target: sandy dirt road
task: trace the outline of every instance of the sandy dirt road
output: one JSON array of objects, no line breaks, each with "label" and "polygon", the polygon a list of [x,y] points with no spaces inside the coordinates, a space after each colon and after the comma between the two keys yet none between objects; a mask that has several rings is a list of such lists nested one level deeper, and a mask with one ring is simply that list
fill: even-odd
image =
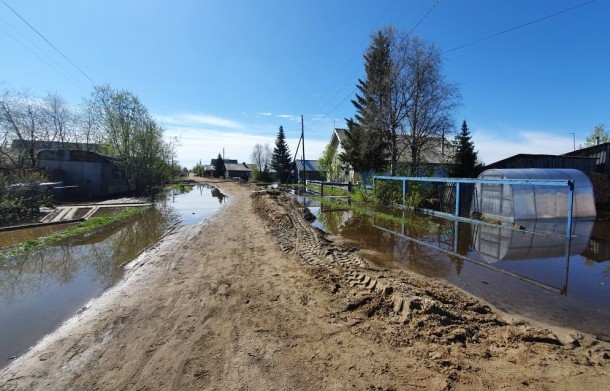
[{"label": "sandy dirt road", "polygon": [[381,270],[367,265],[355,250],[321,235],[304,220],[302,211],[281,193],[254,192],[249,186],[231,182],[215,183],[230,199],[216,216],[198,225],[178,228],[128,266],[127,277],[27,353],[0,372],[0,390],[176,390],[193,389],[216,390],[296,390],[521,389],[554,390],[607,389],[610,382],[610,345],[568,330],[552,330],[498,314],[483,303],[440,282],[397,271]]}]

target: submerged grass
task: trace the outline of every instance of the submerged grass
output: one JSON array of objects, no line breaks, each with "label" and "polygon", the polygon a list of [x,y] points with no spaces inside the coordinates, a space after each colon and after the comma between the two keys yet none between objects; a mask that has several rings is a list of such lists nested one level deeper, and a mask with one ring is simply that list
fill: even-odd
[{"label": "submerged grass", "polygon": [[149,207],[135,207],[109,214],[91,218],[63,231],[58,232],[36,239],[30,239],[7,249],[0,251],[0,263],[10,256],[14,256],[29,252],[40,247],[57,243],[63,240],[95,233],[103,229],[126,221],[145,212]]},{"label": "submerged grass", "polygon": [[355,203],[347,204],[343,202],[321,197],[312,197],[312,199],[319,200],[323,205],[339,208],[352,210],[352,211],[391,223],[396,224],[403,224],[408,228],[417,230],[421,234],[432,234],[438,232],[439,226],[428,219],[422,217],[414,212],[407,211],[404,217],[391,214],[376,210],[369,204]]}]

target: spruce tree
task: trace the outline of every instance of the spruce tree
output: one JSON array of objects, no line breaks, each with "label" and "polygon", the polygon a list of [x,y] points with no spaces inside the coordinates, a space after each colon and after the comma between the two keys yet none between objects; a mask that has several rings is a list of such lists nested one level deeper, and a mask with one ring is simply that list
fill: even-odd
[{"label": "spruce tree", "polygon": [[[393,151],[392,145],[395,145],[396,137],[389,137],[386,131],[387,115],[390,99],[389,87],[392,64],[390,56],[390,46],[391,42],[390,33],[386,31],[380,31],[373,38],[370,46],[364,56],[366,79],[360,79],[357,86],[358,92],[352,103],[356,109],[356,113],[353,119],[347,119],[346,139],[343,146],[345,151],[340,158],[345,163],[351,165],[354,170],[361,173],[372,171],[377,172],[381,171],[385,168],[388,155],[388,150]],[[396,160],[395,154],[391,154],[392,162]]]},{"label": "spruce tree", "polygon": [[276,172],[280,183],[288,183],[292,169],[292,161],[287,143],[286,143],[284,131],[282,126],[280,126],[276,139],[272,157],[271,166]]},{"label": "spruce tree", "polygon": [[219,152],[216,162],[214,174],[215,177],[224,177],[226,171],[225,168],[224,161],[220,153]]},{"label": "spruce tree", "polygon": [[479,175],[483,165],[477,162],[477,157],[478,153],[474,148],[474,144],[471,138],[468,126],[464,119],[460,133],[457,134],[454,140],[455,153],[453,161],[454,165],[451,171],[451,176],[458,178],[473,178]]}]

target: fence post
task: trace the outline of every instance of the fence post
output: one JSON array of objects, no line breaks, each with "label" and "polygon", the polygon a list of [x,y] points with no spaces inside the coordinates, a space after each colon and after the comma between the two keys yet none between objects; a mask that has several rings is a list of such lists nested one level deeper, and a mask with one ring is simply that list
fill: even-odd
[{"label": "fence post", "polygon": [[455,200],[455,214],[458,218],[460,215],[460,182],[456,182],[455,189],[456,193]]},{"label": "fence post", "polygon": [[568,198],[568,208],[567,229],[566,236],[569,240],[571,237],[572,224],[573,210],[574,186],[574,184],[573,180],[568,180],[569,195]]}]

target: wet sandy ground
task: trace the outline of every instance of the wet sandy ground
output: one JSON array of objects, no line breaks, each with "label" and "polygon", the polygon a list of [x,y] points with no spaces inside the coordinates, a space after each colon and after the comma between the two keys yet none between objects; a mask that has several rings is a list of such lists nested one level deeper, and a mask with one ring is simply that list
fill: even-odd
[{"label": "wet sandy ground", "polygon": [[253,193],[249,186],[231,182],[216,183],[231,199],[216,216],[198,225],[178,228],[129,265],[126,279],[93,302],[22,357],[0,372],[0,390],[63,389],[404,389],[603,389],[609,382],[610,345],[569,330],[553,330],[501,315],[484,303],[438,281],[399,271],[385,270],[368,265],[357,254],[356,248],[342,246],[336,238],[327,238],[307,224],[299,207],[279,193]]}]

